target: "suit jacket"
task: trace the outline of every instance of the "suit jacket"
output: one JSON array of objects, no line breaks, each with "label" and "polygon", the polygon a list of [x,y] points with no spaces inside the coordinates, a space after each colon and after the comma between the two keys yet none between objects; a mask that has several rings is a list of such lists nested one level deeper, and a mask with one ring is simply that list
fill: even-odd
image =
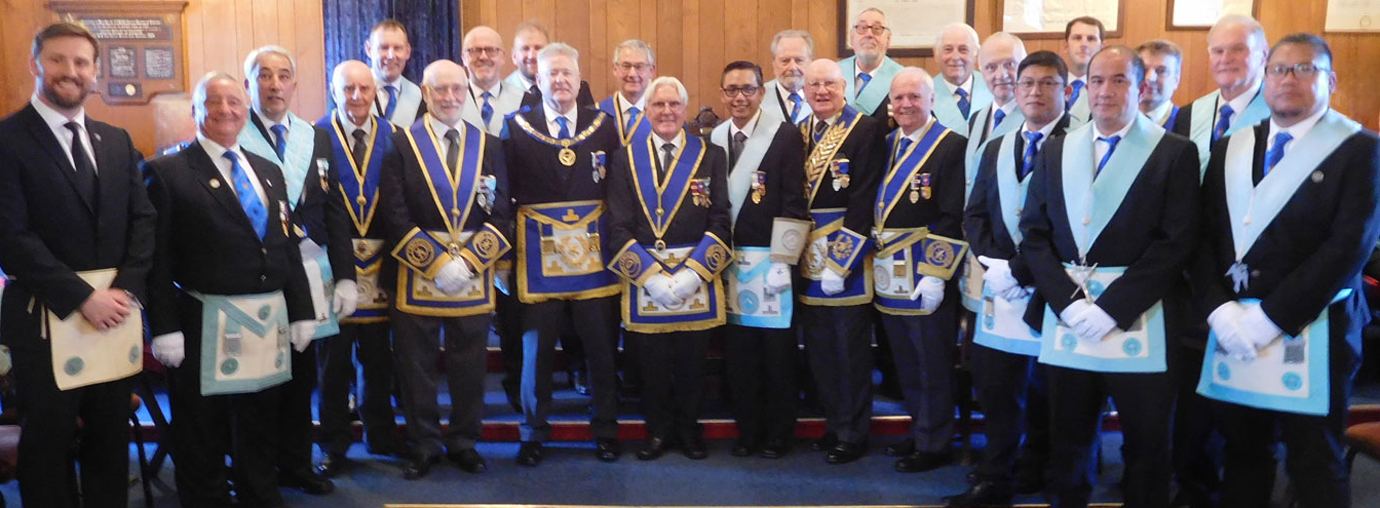
[{"label": "suit jacket", "polygon": [[[331,161],[333,157],[329,134],[325,130],[303,121],[303,125],[311,126],[314,139],[311,159],[298,201],[294,204],[292,218],[295,224],[303,230],[312,241],[326,248],[334,280],[355,280],[351,239],[351,226],[336,171],[321,168],[318,164],[319,160]],[[260,136],[269,146],[273,146],[273,137],[258,115],[250,113],[251,126],[247,127],[247,135]],[[329,190],[323,189],[321,176],[324,172]],[[272,162],[283,163],[264,154],[257,154]]]},{"label": "suit jacket", "polygon": [[[1086,262],[1104,267],[1127,267],[1125,272],[1099,296],[1096,303],[1124,329],[1157,302],[1165,299],[1180,281],[1197,240],[1198,187],[1196,149],[1188,139],[1166,132],[1152,151],[1123,199],[1099,236],[1087,249]],[[1068,135],[1046,141],[1037,157],[1020,223],[1024,238],[1019,247],[1020,255],[1030,267],[1038,292],[1027,310],[1026,322],[1036,329],[1040,328],[1046,303],[1058,314],[1071,303],[1077,287],[1066,273],[1062,263],[1078,262],[1079,252],[1066,213],[1062,163]],[[1176,332],[1178,317],[1166,314],[1166,323],[1172,336]],[[1108,166],[1104,171],[1127,170]],[[1166,311],[1175,307],[1172,302],[1167,302]],[[1093,168],[1072,168],[1078,171],[1089,171]],[[1087,124],[1083,128],[1095,129],[1094,125]]]},{"label": "suit jacket", "polygon": [[[877,224],[877,229],[898,229],[928,227],[931,233],[955,239],[961,239],[962,230],[964,195],[964,153],[967,141],[960,132],[952,131],[936,142],[930,155],[918,169],[918,173],[928,173],[930,177],[931,194],[929,198],[922,198],[913,203],[908,198],[910,187],[906,186],[883,224]],[[888,144],[889,156],[885,172],[889,173],[895,163],[894,149]],[[895,178],[904,178],[903,174],[912,168],[902,168]],[[937,128],[941,125],[936,120],[930,128]],[[897,130],[894,134],[902,137],[901,131]]]},{"label": "suit jacket", "polygon": [[[797,123],[790,116],[793,105],[787,96],[782,96],[777,88],[778,80],[775,79],[764,84],[764,97],[761,107],[764,116],[780,121],[784,121],[793,124]],[[798,120],[802,120],[810,114],[812,110],[805,96],[805,91],[803,89],[799,92],[801,97],[801,109]]]},{"label": "suit jacket", "polygon": [[[882,124],[870,117],[858,118],[858,123],[845,139],[835,155],[834,160],[845,158],[850,161],[850,185],[837,191],[833,189],[833,176],[831,171],[824,171],[817,193],[809,203],[810,209],[847,208],[843,226],[854,232],[865,236],[870,233],[874,220],[874,208],[878,185],[887,167],[889,153]],[[806,134],[806,161],[815,147],[815,143],[812,135]],[[801,127],[809,131],[816,122],[817,118],[812,114]]]},{"label": "suit jacket", "polygon": [[[420,87],[404,77],[400,79],[398,95],[400,102],[391,118],[384,117],[386,110],[382,101],[376,95],[375,106],[375,116],[385,118],[402,129],[411,126],[413,122],[424,117],[427,109]],[[378,95],[386,96],[387,92],[380,83],[377,90]],[[409,107],[415,100],[416,108]]]},{"label": "suit jacket", "polygon": [[502,131],[506,117],[519,109],[526,93],[522,89],[500,80],[498,96],[490,98],[490,104],[493,109],[493,113],[488,123],[484,124],[481,112],[483,102],[482,93],[474,93],[472,88],[468,89],[470,97],[466,101],[462,109],[462,119],[472,125],[481,127],[488,133],[498,137]]},{"label": "suit jacket", "polygon": [[[686,192],[662,239],[670,246],[699,243],[709,232],[728,243],[731,231],[726,179],[726,156],[706,140],[703,158],[692,179],[709,178],[710,205],[706,207],[691,204],[691,191]],[[639,201],[638,192],[634,184],[629,156],[631,144],[612,156],[608,175],[607,202],[609,213],[609,238],[607,245],[619,248],[632,241],[645,247],[653,246],[657,239]],[[647,143],[648,137],[633,138],[632,143]],[[676,208],[667,206],[668,213]],[[692,134],[685,132],[687,139]]]},{"label": "suit jacket", "polygon": [[[766,114],[764,106],[764,113],[759,117],[758,124],[748,142],[758,137],[767,135],[765,127],[769,121],[779,121],[779,127],[768,141],[769,145],[758,164],[751,167],[747,161],[738,161],[733,167],[729,167],[726,177],[740,171],[754,172],[760,171],[765,174],[765,194],[759,202],[753,202],[747,194],[733,223],[732,243],[736,246],[770,247],[774,221],[778,217],[809,220],[808,203],[803,192],[804,176],[805,146],[798,128],[787,122],[777,120]],[[731,119],[716,128],[711,140],[718,136],[721,128],[725,141],[729,139]],[[726,162],[729,158],[729,143],[722,144],[713,140],[713,145],[721,152]]]},{"label": "suit jacket", "polygon": [[71,315],[95,290],[76,275],[76,271],[116,268],[120,271],[112,286],[129,291],[142,300],[153,255],[155,212],[147,196],[138,164],[142,159],[125,130],[86,117],[85,124],[96,160],[98,176],[97,202],[90,203],[75,190],[75,171],[54,134],[32,104],[0,121],[0,266],[12,278],[0,304],[3,343],[13,348],[28,345],[48,347],[38,339],[40,309],[29,310],[31,298],[60,317]]},{"label": "suit jacket", "polygon": [[149,277],[149,304],[147,308],[152,336],[184,331],[179,320],[180,294],[190,291],[216,295],[240,295],[283,291],[290,321],[314,320],[314,312],[310,291],[298,248],[300,238],[281,219],[292,212],[282,209],[287,202],[285,182],[277,165],[252,153],[245,153],[245,162],[252,167],[265,194],[268,225],[264,239],[258,239],[236,196],[233,185],[224,179],[200,143],[195,142],[179,152],[150,160],[147,164],[150,197],[158,213],[154,266]]},{"label": "suit jacket", "polygon": [[1162,125],[1165,129],[1185,137],[1189,136],[1192,119],[1192,107],[1173,106],[1178,112],[1172,114],[1174,120],[1171,125]]},{"label": "suit jacket", "polygon": [[[1224,184],[1225,143],[1219,141],[1214,147],[1203,184],[1202,201],[1202,237],[1193,268],[1194,292],[1205,315],[1229,300],[1258,298],[1266,315],[1287,334],[1296,335],[1325,309],[1330,309],[1332,344],[1348,343],[1358,355],[1361,350],[1360,330],[1371,318],[1364,296],[1361,272],[1380,235],[1380,209],[1374,205],[1380,197],[1380,142],[1374,132],[1359,130],[1323,159],[1312,175],[1299,186],[1242,259],[1250,271],[1249,285],[1239,293],[1235,291],[1230,277],[1223,276],[1236,260]],[[1253,125],[1255,135],[1253,172],[1257,183],[1261,177],[1270,120]],[[1335,304],[1331,303],[1337,291],[1352,288],[1352,296]]]},{"label": "suit jacket", "polygon": [[[592,177],[600,172],[593,163],[594,152],[604,152],[606,164],[622,147],[612,118],[595,108],[577,106],[576,124],[572,130],[572,136],[585,131],[596,119],[603,117],[602,124],[591,135],[572,147],[576,154],[576,163],[568,167],[560,163],[558,156],[560,148],[540,141],[527,134],[512,115],[507,119],[506,136],[502,142],[509,173],[511,194],[517,206],[557,202],[595,200],[604,201],[607,166],[599,178]],[[534,129],[543,134],[549,135],[544,107],[537,107],[513,116],[520,116]]]}]

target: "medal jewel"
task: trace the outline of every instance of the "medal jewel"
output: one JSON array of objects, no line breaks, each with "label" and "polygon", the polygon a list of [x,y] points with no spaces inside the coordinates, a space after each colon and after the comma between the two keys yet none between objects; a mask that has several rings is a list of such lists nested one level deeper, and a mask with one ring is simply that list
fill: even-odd
[{"label": "medal jewel", "polygon": [[574,165],[577,157],[575,152],[567,146],[561,149],[558,154],[559,162],[565,166],[570,167]]},{"label": "medal jewel", "polygon": [[[911,190],[909,194],[909,199],[912,204],[918,203],[920,196],[919,191],[915,190]],[[926,199],[930,198],[927,194]]]}]

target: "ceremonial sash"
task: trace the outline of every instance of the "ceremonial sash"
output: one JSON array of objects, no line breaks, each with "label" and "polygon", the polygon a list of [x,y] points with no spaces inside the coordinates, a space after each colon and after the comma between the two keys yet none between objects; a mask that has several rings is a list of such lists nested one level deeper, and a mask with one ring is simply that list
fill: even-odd
[{"label": "ceremonial sash", "polygon": [[287,382],[292,378],[289,350],[290,339],[286,303],[280,290],[271,293],[231,296],[209,295],[192,292],[187,293],[202,302],[202,320],[200,371],[200,386],[202,396],[241,393],[252,393]]},{"label": "ceremonial sash", "polygon": [[[824,134],[814,146],[806,162],[806,182],[809,200],[811,206],[826,173],[835,164],[847,164],[847,159],[833,160],[861,116],[856,109],[845,106],[836,121],[826,129]],[[812,127],[818,119],[812,115],[800,124],[801,131],[808,145],[812,135]]]},{"label": "ceremonial sash", "polygon": [[[1194,101],[1191,106],[1191,112],[1189,136],[1198,149],[1200,164],[1200,178],[1204,175],[1209,162],[1212,137],[1219,111],[1218,101],[1220,94],[1220,88]],[[1264,101],[1262,84],[1257,89],[1256,94],[1244,111],[1236,112],[1231,125],[1224,133],[1223,137],[1232,135],[1240,130],[1252,128],[1261,121],[1272,116],[1268,106]]]},{"label": "ceremonial sash", "polygon": [[[981,288],[981,306],[977,311],[982,318],[974,336],[974,341],[978,344],[1010,353],[1032,356],[1038,355],[1040,350],[1040,335],[1025,323],[1024,315],[1030,300],[1030,296],[1012,301],[1001,298],[983,284],[979,273],[979,279],[972,287]],[[1019,245],[1023,238],[1019,228],[1020,215],[1027,196],[1029,176],[1026,180],[1017,180],[1014,155],[1016,141],[1021,132],[1012,132],[1000,138],[995,170],[998,189],[998,202],[1003,223],[1014,244]]]},{"label": "ceremonial sash", "polygon": [[[807,237],[808,244],[800,266],[801,271],[807,282],[807,287],[800,297],[802,303],[819,306],[839,306],[864,305],[872,301],[873,295],[872,275],[873,265],[868,254],[862,258],[861,269],[853,269],[845,279],[844,291],[834,295],[828,295],[823,292],[821,284],[823,270],[829,269],[828,264],[830,260],[830,239],[842,232],[846,207],[810,210],[815,227]],[[870,243],[864,240],[863,244]]]},{"label": "ceremonial sash", "polygon": [[1166,130],[1170,130],[1174,127],[1176,120],[1181,108],[1174,104],[1171,108],[1170,112],[1163,121],[1158,124]]},{"label": "ceremonial sash", "polygon": [[633,181],[644,216],[659,242],[685,202],[705,153],[704,143],[701,138],[685,133],[683,144],[674,156],[663,182],[658,182],[655,158],[657,153],[650,135],[639,138],[627,146]]},{"label": "ceremonial sash", "polygon": [[[945,126],[968,126],[968,121],[959,110],[954,94],[955,87],[940,75],[932,77],[932,84],[935,92],[934,99],[933,115]],[[970,108],[970,115],[978,112],[992,103],[993,98],[981,74],[977,72],[972,72],[973,86],[969,96]]]},{"label": "ceremonial sash", "polygon": [[[302,191],[305,184],[314,184],[327,185],[324,175],[307,175],[310,168],[315,146],[315,132],[313,125],[288,111],[286,119],[289,127],[287,133],[287,142],[283,160],[279,159],[276,151],[270,140],[266,139],[251,122],[247,123],[237,139],[242,149],[257,155],[278,165],[283,173],[289,202],[293,210],[300,204]],[[315,177],[308,183],[308,176]]]},{"label": "ceremonial sash", "polygon": [[[1166,368],[1165,345],[1165,330],[1163,302],[1157,302],[1138,318],[1128,330],[1115,329],[1098,342],[1084,341],[1055,314],[1051,307],[1045,306],[1039,362],[1062,367],[1096,372],[1115,373],[1145,373],[1164,372]],[[1085,286],[1093,304],[1111,284],[1125,272],[1126,267],[1099,267],[1088,269],[1065,263],[1066,274],[1076,281],[1087,278],[1080,286]]]},{"label": "ceremonial sash", "polygon": [[[720,326],[726,322],[723,287],[718,276],[700,285],[696,292],[675,307],[665,307],[654,301],[646,289],[627,280],[621,299],[622,316],[625,330],[641,333],[655,333],[704,330]],[[696,248],[696,244],[688,244],[650,251],[665,268],[667,276],[673,276],[680,271],[692,269],[684,263]]]},{"label": "ceremonial sash", "polygon": [[581,300],[615,295],[621,291],[616,275],[606,269],[601,240],[606,221],[603,201],[563,202],[527,205],[518,209],[517,219],[522,232],[518,235],[517,268],[518,299],[524,303],[534,303],[562,299]]},{"label": "ceremonial sash", "polygon": [[736,247],[734,261],[725,273],[728,296],[726,300],[727,323],[758,328],[787,329],[791,327],[794,298],[792,288],[788,286],[778,294],[769,294],[765,291],[767,275],[771,268],[771,249],[766,247]]},{"label": "ceremonial sash", "polygon": [[1012,132],[1002,137],[999,147],[995,170],[998,189],[998,200],[1004,225],[1014,244],[1019,245],[1024,239],[1019,227],[1020,217],[1027,197],[1029,176],[1024,180],[1019,180],[1015,166],[1014,154],[1017,138],[1021,136],[1022,132]]},{"label": "ceremonial sash", "polygon": [[1011,132],[1015,131],[1024,124],[1025,118],[1018,107],[1008,114],[998,126],[994,127],[986,139],[982,139],[981,132],[985,131],[987,123],[990,119],[990,115],[984,113],[981,120],[974,126],[967,139],[965,167],[965,188],[964,197],[965,209],[967,203],[971,198],[981,158],[986,146],[991,142]]},{"label": "ceremonial sash", "polygon": [[1089,101],[1090,92],[1086,84],[1082,90],[1078,98],[1068,109],[1067,113],[1071,119],[1070,128],[1072,128],[1086,124],[1091,123],[1091,113]]},{"label": "ceremonial sash", "polygon": [[624,115],[623,100],[618,92],[614,95],[600,102],[599,109],[614,118],[616,127],[623,145],[629,145],[633,140],[649,136],[652,131],[650,122],[646,120],[646,110],[639,111],[631,131],[626,129],[628,118]]},{"label": "ceremonial sash", "polygon": [[[423,101],[420,87],[403,77],[398,84],[397,105],[394,112],[394,117],[386,120],[398,126],[408,125],[409,121],[398,121],[401,120],[414,121],[421,118],[413,116],[420,107]],[[376,115],[381,118],[386,110],[383,106],[381,101],[375,101]],[[377,93],[386,96],[387,93],[382,82],[377,85]]]},{"label": "ceremonial sash", "polygon": [[387,250],[385,241],[380,239],[353,238],[352,242],[358,299],[357,309],[353,314],[340,320],[343,324],[360,324],[386,322],[389,318],[390,299],[384,285],[384,281],[380,281],[380,273]]},{"label": "ceremonial sash", "polygon": [[[104,331],[98,330],[78,312],[73,312],[65,319],[58,318],[50,309],[44,312],[44,337],[49,339],[51,350],[51,366],[57,388],[62,391],[130,377],[140,372],[143,367],[143,312],[134,311],[117,327]],[[108,269],[76,272],[77,276],[98,291],[110,288],[117,275],[117,269]]]},{"label": "ceremonial sash", "polygon": [[308,281],[316,324],[313,340],[333,336],[339,333],[338,317],[333,310],[333,298],[335,290],[335,280],[327,251],[309,238],[303,238],[299,245],[303,266]]},{"label": "ceremonial sash", "polygon": [[[892,210],[904,198],[911,198],[913,203],[922,198],[926,200],[931,198],[931,186],[929,180],[929,173],[920,173],[922,169],[939,144],[951,131],[937,122],[931,122],[920,136],[919,140],[907,148],[906,152],[895,157],[887,173],[879,186],[875,204],[874,221],[877,228],[883,227]],[[891,147],[890,152],[896,154],[900,141],[904,137],[898,128],[887,136],[888,143]]]},{"label": "ceremonial sash", "polygon": [[[764,114],[757,118],[757,125],[750,137],[744,142],[744,146],[728,175],[728,189],[731,206],[731,221],[735,225],[741,209],[761,169],[761,163],[782,123],[773,121]],[[730,149],[729,128],[731,120],[722,123],[711,132],[710,138],[711,142],[723,149],[727,159]]]},{"label": "ceremonial sash", "polygon": [[1065,137],[1062,164],[1062,187],[1068,223],[1081,257],[1087,253],[1122,203],[1130,188],[1142,170],[1146,161],[1166,131],[1142,115],[1135,115],[1133,125],[1116,147],[1102,172],[1093,179],[1097,161],[1094,156],[1095,126],[1090,123],[1069,132]]},{"label": "ceremonial sash", "polygon": [[387,122],[378,122],[375,116],[370,121],[376,124],[372,138],[366,138],[367,143],[365,153],[366,167],[360,168],[354,162],[348,142],[349,136],[335,113],[315,124],[333,133],[330,137],[334,162],[344,202],[357,236],[362,237],[368,235],[376,210],[381,167],[384,157],[392,148],[391,134],[395,131],[393,125]]},{"label": "ceremonial sash", "polygon": [[890,85],[896,74],[904,67],[888,57],[884,56],[881,65],[874,71],[870,73],[871,77],[869,83],[859,95],[855,89],[856,75],[856,57],[849,57],[839,62],[839,66],[843,71],[845,78],[845,95],[848,103],[867,115],[872,115],[888,96]]}]

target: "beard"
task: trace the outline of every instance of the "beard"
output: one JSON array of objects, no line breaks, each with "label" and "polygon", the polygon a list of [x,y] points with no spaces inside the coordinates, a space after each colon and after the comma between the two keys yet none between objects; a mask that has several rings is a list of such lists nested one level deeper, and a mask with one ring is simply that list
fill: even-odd
[{"label": "beard", "polygon": [[[92,88],[83,83],[79,79],[73,78],[63,78],[57,80],[49,81],[45,81],[42,91],[43,96],[56,105],[65,109],[73,109],[82,106],[85,100],[92,92]],[[57,85],[64,81],[71,82],[77,86],[78,90],[76,97],[64,97],[56,91]]]}]

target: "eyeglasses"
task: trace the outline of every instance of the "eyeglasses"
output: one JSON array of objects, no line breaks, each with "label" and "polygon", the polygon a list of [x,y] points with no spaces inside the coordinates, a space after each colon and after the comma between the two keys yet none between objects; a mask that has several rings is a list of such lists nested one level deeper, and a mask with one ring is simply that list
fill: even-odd
[{"label": "eyeglasses", "polygon": [[1028,92],[1034,89],[1038,86],[1041,89],[1049,90],[1058,88],[1064,85],[1064,81],[1053,79],[1045,79],[1037,80],[1028,78],[1017,81],[1017,85],[1018,89]]},{"label": "eyeglasses", "polygon": [[1316,66],[1311,63],[1300,63],[1292,65],[1280,64],[1270,65],[1265,68],[1266,75],[1273,78],[1281,79],[1291,72],[1300,79],[1310,79],[1316,76],[1320,72],[1328,72],[1328,68]]},{"label": "eyeglasses", "polygon": [[464,51],[471,56],[478,56],[482,54],[486,54],[489,56],[497,56],[503,54],[503,49],[498,47],[473,47],[467,48]]},{"label": "eyeglasses", "polygon": [[832,88],[841,83],[838,81],[830,80],[828,81],[810,81],[805,84],[805,88],[814,89],[823,89]]},{"label": "eyeglasses", "polygon": [[641,73],[651,68],[651,64],[641,63],[631,63],[623,62],[616,65],[624,72],[634,72]]},{"label": "eyeglasses", "polygon": [[730,99],[740,94],[745,97],[755,96],[761,89],[761,87],[755,86],[745,86],[741,87],[736,87],[720,88],[725,96]]},{"label": "eyeglasses", "polygon": [[854,32],[859,35],[865,35],[869,32],[874,35],[877,36],[883,35],[889,28],[883,25],[870,25],[858,24],[853,27]]}]

